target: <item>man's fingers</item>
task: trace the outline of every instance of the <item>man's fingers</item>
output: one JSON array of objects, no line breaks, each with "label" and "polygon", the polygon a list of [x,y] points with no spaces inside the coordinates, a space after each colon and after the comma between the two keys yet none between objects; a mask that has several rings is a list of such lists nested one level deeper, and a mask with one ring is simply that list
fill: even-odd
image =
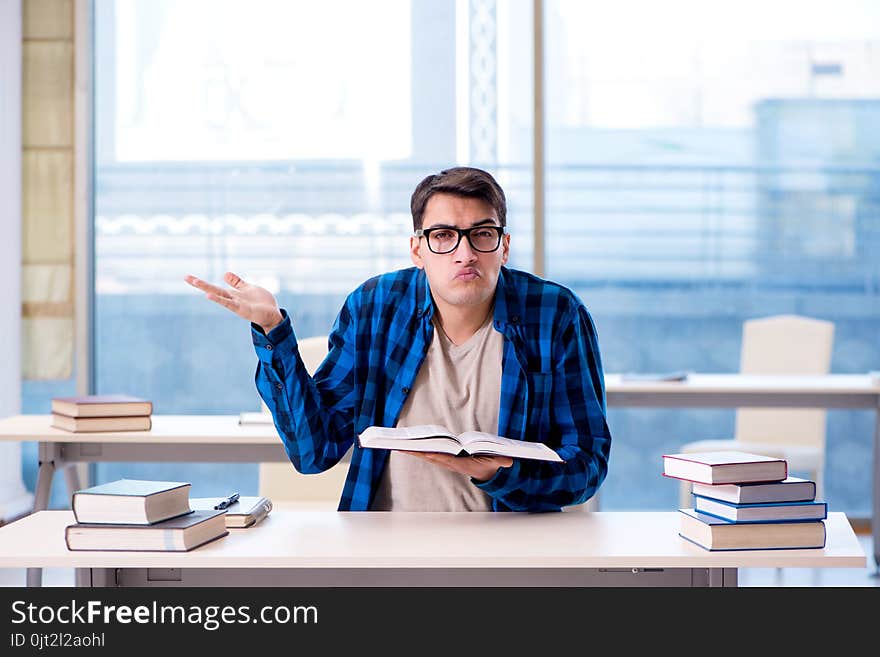
[{"label": "man's fingers", "polygon": [[400,450],[402,452],[430,462],[442,465],[450,465],[455,463],[458,457],[444,453],[415,451],[407,450]]},{"label": "man's fingers", "polygon": [[237,275],[232,272],[226,272],[224,276],[225,282],[232,287],[238,289],[246,285],[245,281]]},{"label": "man's fingers", "polygon": [[228,295],[220,296],[211,292],[206,294],[206,296],[209,300],[213,301],[237,313],[240,308],[240,303]]},{"label": "man's fingers", "polygon": [[432,462],[438,462],[439,453],[407,450],[398,450],[400,453],[415,457],[424,460]]},{"label": "man's fingers", "polygon": [[489,464],[495,465],[499,467],[509,467],[513,465],[513,459],[509,457],[503,456],[480,456],[474,457],[480,461]]},{"label": "man's fingers", "polygon": [[227,291],[221,288],[206,282],[192,275],[185,276],[185,281],[194,287],[207,293],[208,294],[213,294],[219,297],[230,299],[232,298],[231,294]]}]

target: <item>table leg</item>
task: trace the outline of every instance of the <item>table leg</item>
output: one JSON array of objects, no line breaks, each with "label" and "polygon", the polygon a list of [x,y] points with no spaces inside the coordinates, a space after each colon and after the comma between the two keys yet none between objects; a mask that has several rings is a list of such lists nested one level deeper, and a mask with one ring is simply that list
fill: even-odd
[{"label": "table leg", "polygon": [[82,588],[91,587],[92,578],[91,575],[91,569],[85,568],[74,568],[75,578],[75,586],[78,588]]},{"label": "table leg", "polygon": [[[33,508],[34,512],[47,509],[49,503],[52,483],[56,469],[56,456],[60,456],[52,443],[39,443],[39,466]],[[28,587],[40,587],[42,583],[42,568],[28,568],[26,572],[26,583]]]},{"label": "table leg", "polygon": [[43,443],[39,443],[39,463],[38,474],[34,498],[33,512],[47,509],[49,503],[53,479],[56,471],[56,454],[51,444]]},{"label": "table leg", "polygon": [[75,568],[75,587],[80,588],[109,587],[116,587],[116,568]]},{"label": "table leg", "polygon": [[75,463],[67,464],[64,469],[66,482],[68,489],[68,495],[69,499],[72,499],[73,493],[81,489],[81,480],[79,470],[79,465]]},{"label": "table leg", "polygon": [[875,412],[875,423],[873,441],[873,500],[871,514],[873,552],[875,571],[875,575],[880,575],[880,400],[878,400],[878,406]]}]

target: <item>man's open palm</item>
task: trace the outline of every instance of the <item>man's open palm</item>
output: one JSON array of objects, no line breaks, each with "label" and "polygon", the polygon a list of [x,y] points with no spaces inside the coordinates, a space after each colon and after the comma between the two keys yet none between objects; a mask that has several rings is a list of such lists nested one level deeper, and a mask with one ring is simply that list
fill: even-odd
[{"label": "man's open palm", "polygon": [[226,308],[239,316],[260,326],[267,333],[283,321],[281,313],[274,295],[262,287],[248,283],[232,272],[226,272],[223,279],[230,288],[222,288],[211,284],[191,275],[185,276],[184,280],[193,287],[205,292],[206,298]]}]

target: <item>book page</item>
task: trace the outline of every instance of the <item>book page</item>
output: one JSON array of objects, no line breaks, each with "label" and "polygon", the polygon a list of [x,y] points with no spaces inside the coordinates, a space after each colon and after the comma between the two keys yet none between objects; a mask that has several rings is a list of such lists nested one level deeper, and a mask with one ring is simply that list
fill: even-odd
[{"label": "book page", "polygon": [[477,441],[486,443],[490,443],[500,445],[510,445],[515,446],[521,444],[523,441],[516,440],[500,436],[492,433],[476,431],[467,431],[459,435],[458,438],[462,445],[468,445]]},{"label": "book page", "polygon": [[377,438],[386,439],[400,439],[404,440],[421,438],[438,437],[457,438],[449,430],[442,426],[436,425],[418,425],[410,427],[399,427],[391,428],[385,427],[371,426],[364,430],[360,435],[362,441],[366,441]]},{"label": "book page", "polygon": [[469,453],[487,453],[524,458],[529,458],[562,462],[562,460],[554,450],[542,443],[517,440],[483,432],[470,431],[460,435],[459,439]]}]

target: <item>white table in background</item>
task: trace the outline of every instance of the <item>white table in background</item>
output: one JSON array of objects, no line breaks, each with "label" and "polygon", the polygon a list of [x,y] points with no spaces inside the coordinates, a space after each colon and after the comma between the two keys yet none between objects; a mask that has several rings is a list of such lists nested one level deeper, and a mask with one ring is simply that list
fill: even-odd
[{"label": "white table in background", "polygon": [[74,469],[67,466],[81,463],[116,462],[268,462],[289,460],[273,424],[238,425],[238,416],[214,415],[152,415],[152,430],[73,433],[51,427],[51,415],[19,415],[0,419],[0,440],[39,442],[39,466],[34,504],[34,511],[47,508],[54,474],[63,469],[71,493],[81,487]]}]

